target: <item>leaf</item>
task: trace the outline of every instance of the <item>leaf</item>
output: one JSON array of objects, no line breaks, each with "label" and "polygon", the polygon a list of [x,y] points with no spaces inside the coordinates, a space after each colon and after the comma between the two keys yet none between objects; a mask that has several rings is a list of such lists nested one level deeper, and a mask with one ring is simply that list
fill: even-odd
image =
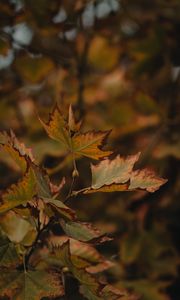
[{"label": "leaf", "polygon": [[[31,224],[12,211],[8,211],[8,212],[0,217],[0,226],[3,231],[12,242],[16,243],[20,243],[26,236],[29,232],[33,230],[33,228]],[[33,241],[34,240],[36,232],[34,229]]]},{"label": "leaf", "polygon": [[0,140],[1,145],[1,149],[5,151],[15,162],[19,168],[20,168],[23,173],[26,171],[27,167],[27,159],[28,159],[33,162],[34,160],[34,158],[31,149],[26,147],[23,143],[20,143],[13,132],[14,131],[10,131],[10,135],[9,135],[6,133],[1,133]]},{"label": "leaf", "polygon": [[105,185],[109,185],[114,183],[119,184],[125,183],[130,179],[131,173],[135,163],[136,163],[139,158],[140,154],[139,152],[138,154],[133,156],[129,156],[125,159],[118,156],[113,160],[109,160],[109,159],[104,160],[97,165],[96,166],[92,165],[91,164],[92,176],[92,188],[94,189],[98,189]]},{"label": "leaf", "polygon": [[64,295],[64,291],[62,283],[60,278],[60,274],[59,274],[54,271],[36,270],[32,270],[27,272],[21,271],[4,270],[1,272],[0,287],[0,292],[1,296],[5,297],[9,297],[10,300],[39,300],[45,297],[59,297]]},{"label": "leaf", "polygon": [[14,245],[9,239],[0,233],[0,267],[13,267],[17,265],[19,261],[18,255]]},{"label": "leaf", "polygon": [[[2,150],[4,150],[5,153],[9,155],[10,155],[10,156],[15,162],[18,167],[18,169],[19,169],[24,173],[26,171],[27,167],[27,163],[26,159],[22,156],[21,156],[20,152],[16,149],[9,145],[2,145],[0,146]],[[10,161],[10,165],[12,168],[12,165]]]},{"label": "leaf", "polygon": [[96,159],[102,158],[110,155],[113,152],[107,151],[102,151],[101,149],[105,143],[110,131],[100,132],[102,131],[96,132],[92,132],[94,131],[84,133],[80,133],[72,135],[73,130],[77,131],[78,128],[80,128],[80,124],[75,122],[74,116],[70,107],[69,112],[69,119],[68,123],[63,117],[57,104],[51,114],[50,114],[48,123],[45,123],[40,120],[43,126],[50,137],[55,140],[61,143],[72,153],[82,156],[86,156],[91,158]]},{"label": "leaf", "polygon": [[76,214],[72,209],[67,206],[61,201],[57,199],[49,198],[42,198],[45,200],[46,204],[50,206],[53,211],[54,211],[62,217],[63,217],[69,220],[76,220]]},{"label": "leaf", "polygon": [[70,146],[70,138],[68,125],[64,118],[63,117],[57,104],[56,105],[52,112],[49,116],[49,120],[48,123],[44,123],[40,118],[40,121],[47,133],[51,138],[61,143],[63,143],[68,149]]},{"label": "leaf", "polygon": [[46,172],[43,168],[41,168],[35,164],[31,162],[30,161],[30,165],[34,173],[35,179],[36,179],[36,183],[37,193],[40,198],[47,197],[51,197],[50,181],[48,176]]},{"label": "leaf", "polygon": [[[65,237],[59,236],[50,238],[49,243],[53,243],[56,248],[53,248],[53,253],[55,260],[63,266],[67,267],[68,269],[81,284],[80,291],[86,298],[91,299],[109,299],[107,298],[103,298],[100,296],[107,294],[108,289],[107,287],[107,291],[102,289],[104,289],[106,284],[103,284],[93,275],[88,271],[91,267],[93,263],[100,261],[100,263],[106,262],[98,253],[93,247],[81,242]],[[116,296],[122,295],[126,295],[126,293],[121,292],[116,289],[114,291],[116,290]],[[95,264],[94,268],[98,268],[99,264]],[[84,262],[91,263],[91,265],[87,267],[87,264]],[[113,295],[113,287],[110,293]],[[119,299],[118,297],[111,299]]]},{"label": "leaf", "polygon": [[156,177],[153,171],[146,169],[142,169],[144,170],[137,170],[133,172],[131,177],[129,189],[134,189],[138,188],[147,190],[149,192],[154,192],[159,189],[159,187],[167,182],[167,180],[165,179],[160,178]]},{"label": "leaf", "polygon": [[92,177],[92,184],[91,188],[84,189],[83,193],[104,192],[123,191],[139,189],[144,189],[150,192],[156,191],[162,185],[168,181],[166,179],[158,178],[153,171],[150,171],[146,169],[133,171],[134,164],[138,161],[140,154],[140,153],[130,156],[126,158],[122,158],[119,156],[112,160],[106,159],[102,161],[96,165],[91,165]]},{"label": "leaf", "polygon": [[29,201],[32,200],[33,197],[36,193],[36,182],[34,174],[32,168],[28,168],[27,172],[25,174],[21,180],[16,184],[12,184],[8,190],[2,195],[3,202],[0,206],[0,213],[3,213],[7,211],[20,205],[25,204]]},{"label": "leaf", "polygon": [[102,236],[101,232],[97,229],[93,227],[90,223],[80,222],[71,222],[73,221],[66,222],[63,220],[61,220],[60,223],[63,229],[67,235],[71,237],[80,241],[89,241]]},{"label": "leaf", "polygon": [[101,150],[101,149],[105,143],[106,140],[110,132],[111,131],[100,132],[102,131],[96,132],[91,131],[89,132],[88,132],[76,135],[72,137],[72,149],[75,154],[89,157],[93,159],[98,159],[109,156],[109,155],[113,153],[110,151],[105,151]]},{"label": "leaf", "polygon": [[69,108],[68,120],[68,124],[70,131],[74,133],[79,131],[82,124],[81,120],[80,122],[76,122],[74,114],[72,107],[72,105],[70,105]]}]

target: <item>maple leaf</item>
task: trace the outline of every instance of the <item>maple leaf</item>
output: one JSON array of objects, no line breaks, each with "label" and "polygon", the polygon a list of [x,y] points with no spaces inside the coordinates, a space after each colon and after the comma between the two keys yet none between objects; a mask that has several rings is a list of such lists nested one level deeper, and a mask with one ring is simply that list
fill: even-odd
[{"label": "maple leaf", "polygon": [[79,131],[81,127],[82,123],[82,121],[76,122],[74,114],[72,107],[72,105],[70,105],[69,108],[68,121],[68,125],[71,132],[74,133]]},{"label": "maple leaf", "polygon": [[79,129],[80,129],[81,123],[76,123],[73,112],[70,105],[69,112],[69,118],[68,122],[64,119],[57,104],[49,117],[49,121],[45,124],[44,122],[40,120],[43,126],[50,137],[55,140],[63,144],[69,151],[69,152],[79,156],[86,156],[94,159],[98,159],[109,156],[113,152],[109,151],[103,151],[102,148],[110,132],[111,131],[107,131],[101,132],[103,131],[96,132],[92,131],[84,133],[78,133]]},{"label": "maple leaf", "polygon": [[70,146],[70,137],[68,125],[66,121],[63,117],[60,110],[58,104],[57,106],[57,103],[52,112],[49,116],[49,121],[46,123],[44,123],[40,118],[40,121],[47,133],[51,138],[61,143],[63,143],[68,149]]},{"label": "maple leaf", "polygon": [[12,184],[8,190],[2,195],[3,202],[0,206],[0,213],[3,213],[22,204],[25,204],[33,198],[36,193],[36,179],[33,172],[32,168],[29,167],[26,172],[24,176],[19,181],[17,184]]},{"label": "maple leaf", "polygon": [[139,189],[144,189],[150,192],[156,191],[162,185],[168,181],[162,178],[158,178],[153,171],[150,171],[146,169],[139,170],[133,171],[134,165],[139,160],[140,153],[124,158],[123,158],[118,155],[115,159],[112,160],[106,159],[102,161],[96,165],[91,165],[92,177],[92,183],[91,188],[84,189],[84,193],[103,192],[123,191]]},{"label": "maple leaf", "polygon": [[102,148],[107,138],[110,133],[110,131],[103,131],[105,132],[100,131],[98,132],[90,131],[88,132],[76,135],[72,137],[72,148],[74,153],[78,155],[86,156],[97,160],[101,158],[109,156],[113,152],[109,151],[103,151]]},{"label": "maple leaf", "polygon": [[45,297],[59,297],[64,295],[64,289],[60,278],[60,274],[52,270],[38,270],[34,270],[26,271],[15,270],[17,271],[8,270],[4,270],[1,272],[0,287],[0,292],[1,296],[6,297],[11,300],[20,300],[24,299],[29,300],[39,300]]}]

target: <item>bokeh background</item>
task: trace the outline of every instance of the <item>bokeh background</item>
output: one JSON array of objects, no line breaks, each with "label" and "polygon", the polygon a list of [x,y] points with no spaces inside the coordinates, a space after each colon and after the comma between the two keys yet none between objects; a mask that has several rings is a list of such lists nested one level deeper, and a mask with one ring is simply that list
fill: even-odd
[{"label": "bokeh background", "polygon": [[[178,104],[180,99],[180,0],[153,0],[149,1],[137,0],[76,0],[0,0],[0,130],[13,130],[20,139],[33,149],[34,156],[40,164],[46,167],[53,180],[58,182],[64,175],[66,179],[64,194],[68,191],[71,179],[72,165],[59,145],[48,138],[39,121],[37,115],[46,120],[53,106],[58,103],[65,116],[71,103],[74,107],[77,118],[84,118],[84,130],[105,130],[112,129],[108,147],[123,155],[142,153],[139,163],[140,167],[149,166],[161,176],[168,179],[168,183],[152,195],[145,192],[103,194],[80,196],[67,204],[77,210],[79,218],[84,221],[91,221],[104,232],[108,232],[115,240],[98,248],[103,254],[115,262],[115,266],[107,274],[109,281],[120,287],[125,287],[141,295],[143,300],[180,300],[179,260],[180,242],[180,211],[178,173],[180,152]],[[19,172],[7,156],[0,154],[0,185],[2,190],[20,177]],[[88,186],[90,179],[89,159],[83,158],[77,162],[80,175],[75,184],[76,189]]]}]

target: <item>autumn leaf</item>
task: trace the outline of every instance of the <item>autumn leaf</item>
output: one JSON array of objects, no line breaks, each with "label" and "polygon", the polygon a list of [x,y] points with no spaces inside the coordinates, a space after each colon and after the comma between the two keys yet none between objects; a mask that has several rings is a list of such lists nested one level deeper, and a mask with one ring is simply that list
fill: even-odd
[{"label": "autumn leaf", "polygon": [[49,116],[49,121],[46,123],[44,123],[40,118],[40,121],[47,133],[51,138],[61,143],[67,148],[69,149],[71,144],[70,141],[70,137],[68,125],[66,121],[62,115],[57,103],[52,112]]},{"label": "autumn leaf", "polygon": [[14,244],[5,236],[0,233],[0,267],[12,267],[17,265],[19,261],[19,258]]},{"label": "autumn leaf", "polygon": [[27,159],[30,161],[34,162],[34,158],[31,149],[26,147],[24,144],[19,141],[11,129],[9,136],[7,133],[1,133],[0,135],[0,139],[1,149],[6,153],[12,158],[23,173],[26,171],[27,167]]},{"label": "autumn leaf", "polygon": [[129,189],[134,189],[138,188],[147,190],[149,192],[154,192],[159,189],[159,187],[167,182],[167,180],[165,179],[160,178],[155,175],[153,171],[147,169],[143,169],[141,170],[137,170],[133,172],[132,172]]},{"label": "autumn leaf", "polygon": [[106,159],[102,161],[96,165],[91,165],[92,177],[92,183],[91,188],[84,189],[84,193],[103,192],[123,191],[139,189],[144,189],[150,192],[156,191],[160,186],[164,184],[168,180],[157,177],[154,172],[146,169],[139,170],[133,171],[133,167],[138,160],[141,153],[138,154],[130,156],[126,158],[122,158],[119,156],[112,160]]},{"label": "autumn leaf", "polygon": [[16,243],[20,243],[24,240],[26,239],[27,235],[31,234],[32,238],[32,242],[34,240],[36,235],[36,231],[30,223],[31,222],[29,222],[15,213],[11,210],[1,216],[0,217],[0,227],[2,230],[4,232],[11,242]]},{"label": "autumn leaf", "polygon": [[9,270],[1,272],[0,287],[0,292],[1,296],[5,297],[9,297],[10,300],[20,300],[24,299],[29,300],[39,300],[44,297],[59,297],[64,295],[64,289],[62,284],[60,275],[54,271],[50,270],[31,270],[27,271],[13,270],[15,271]]},{"label": "autumn leaf", "polygon": [[71,107],[70,106],[69,113],[69,118],[68,122],[64,119],[57,104],[49,117],[49,121],[45,124],[44,122],[40,120],[48,135],[53,139],[59,142],[65,146],[69,151],[69,152],[79,156],[85,156],[89,157],[93,159],[98,159],[109,156],[113,152],[109,151],[103,151],[102,149],[110,132],[111,131],[97,132],[91,131],[84,133],[77,132],[80,128],[81,123],[76,123]]},{"label": "autumn leaf", "polygon": [[97,239],[102,237],[102,233],[96,228],[94,227],[89,223],[81,222],[77,222],[79,221],[73,222],[71,221],[67,222],[63,220],[60,220],[60,223],[64,231],[68,236],[78,240],[86,242],[87,241],[92,241],[93,239]]},{"label": "autumn leaf", "polygon": [[79,131],[82,124],[82,121],[76,122],[73,109],[72,110],[72,105],[70,105],[69,108],[68,121],[68,125],[71,132],[74,133]]},{"label": "autumn leaf", "polygon": [[50,207],[53,212],[54,210],[54,214],[64,218],[68,220],[76,220],[76,215],[75,211],[70,208],[64,204],[61,200],[50,198],[43,198],[46,204]]},{"label": "autumn leaf", "polygon": [[110,132],[111,131],[97,132],[92,131],[84,133],[73,136],[72,141],[72,147],[73,151],[76,155],[80,155],[89,157],[97,160],[101,158],[109,156],[113,152],[109,151],[103,151],[102,148]]},{"label": "autumn leaf", "polygon": [[0,206],[0,213],[3,213],[7,211],[20,205],[25,204],[29,201],[32,200],[33,197],[36,193],[36,180],[32,168],[28,168],[27,172],[25,174],[20,181],[16,184],[12,184],[7,191],[3,194],[2,198],[3,202]]}]

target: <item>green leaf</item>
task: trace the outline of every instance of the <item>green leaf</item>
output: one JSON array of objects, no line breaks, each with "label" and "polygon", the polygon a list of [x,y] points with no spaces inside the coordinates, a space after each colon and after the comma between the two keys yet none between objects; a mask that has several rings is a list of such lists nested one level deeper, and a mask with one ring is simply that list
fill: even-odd
[{"label": "green leaf", "polygon": [[21,271],[4,270],[1,272],[0,287],[0,293],[3,297],[7,296],[11,300],[39,300],[44,297],[59,297],[64,295],[64,289],[62,284],[60,275],[54,271],[36,270],[32,270],[27,272]]},{"label": "green leaf", "polygon": [[0,213],[3,213],[7,211],[20,205],[25,204],[29,201],[32,200],[33,197],[36,193],[36,180],[32,168],[28,168],[27,172],[25,174],[21,180],[16,184],[12,184],[8,190],[2,195],[3,202],[0,206]]}]

